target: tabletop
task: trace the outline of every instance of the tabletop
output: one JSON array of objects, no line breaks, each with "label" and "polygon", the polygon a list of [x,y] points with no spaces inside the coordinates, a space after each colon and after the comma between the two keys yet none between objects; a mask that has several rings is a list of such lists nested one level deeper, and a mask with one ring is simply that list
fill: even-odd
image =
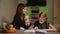
[{"label": "tabletop", "polygon": [[[18,30],[17,29],[15,33],[0,33],[1,34],[45,34],[43,33],[39,33],[27,32],[29,33],[22,31]],[[50,32],[52,31],[45,33],[47,34],[58,34],[58,32]]]}]

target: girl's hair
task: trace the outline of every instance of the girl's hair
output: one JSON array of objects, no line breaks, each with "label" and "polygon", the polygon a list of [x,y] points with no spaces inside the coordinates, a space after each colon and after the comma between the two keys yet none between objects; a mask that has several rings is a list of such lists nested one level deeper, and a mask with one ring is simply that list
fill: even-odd
[{"label": "girl's hair", "polygon": [[[40,18],[41,16],[44,12],[41,12],[39,15]],[[47,15],[45,13],[44,18],[45,16],[47,20]]]}]

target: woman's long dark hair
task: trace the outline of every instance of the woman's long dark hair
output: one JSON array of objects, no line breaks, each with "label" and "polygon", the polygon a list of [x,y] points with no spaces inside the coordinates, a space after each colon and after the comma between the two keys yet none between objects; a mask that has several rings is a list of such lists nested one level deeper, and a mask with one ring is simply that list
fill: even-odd
[{"label": "woman's long dark hair", "polygon": [[21,10],[25,8],[25,5],[21,3],[22,4],[20,4],[17,6],[16,15],[14,16],[18,16],[23,14]]},{"label": "woman's long dark hair", "polygon": [[15,16],[14,15],[13,23],[15,19],[21,19],[21,16],[25,17],[24,16],[26,15],[22,13],[22,11],[26,6],[25,5],[21,3],[22,4],[18,4]]}]

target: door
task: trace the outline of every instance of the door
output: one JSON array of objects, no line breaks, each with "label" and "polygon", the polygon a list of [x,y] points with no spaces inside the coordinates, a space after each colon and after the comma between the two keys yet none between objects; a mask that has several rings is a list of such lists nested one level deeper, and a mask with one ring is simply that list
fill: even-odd
[{"label": "door", "polygon": [[60,27],[60,7],[59,3],[60,1],[58,0],[54,0],[54,24],[57,29],[59,29]]}]

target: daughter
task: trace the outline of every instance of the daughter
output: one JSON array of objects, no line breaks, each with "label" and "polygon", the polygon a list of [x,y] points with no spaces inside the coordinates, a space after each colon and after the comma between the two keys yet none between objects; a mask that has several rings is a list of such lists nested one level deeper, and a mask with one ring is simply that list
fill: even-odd
[{"label": "daughter", "polygon": [[29,16],[25,16],[25,22],[23,27],[20,27],[21,30],[29,29],[32,24],[29,19]]}]

